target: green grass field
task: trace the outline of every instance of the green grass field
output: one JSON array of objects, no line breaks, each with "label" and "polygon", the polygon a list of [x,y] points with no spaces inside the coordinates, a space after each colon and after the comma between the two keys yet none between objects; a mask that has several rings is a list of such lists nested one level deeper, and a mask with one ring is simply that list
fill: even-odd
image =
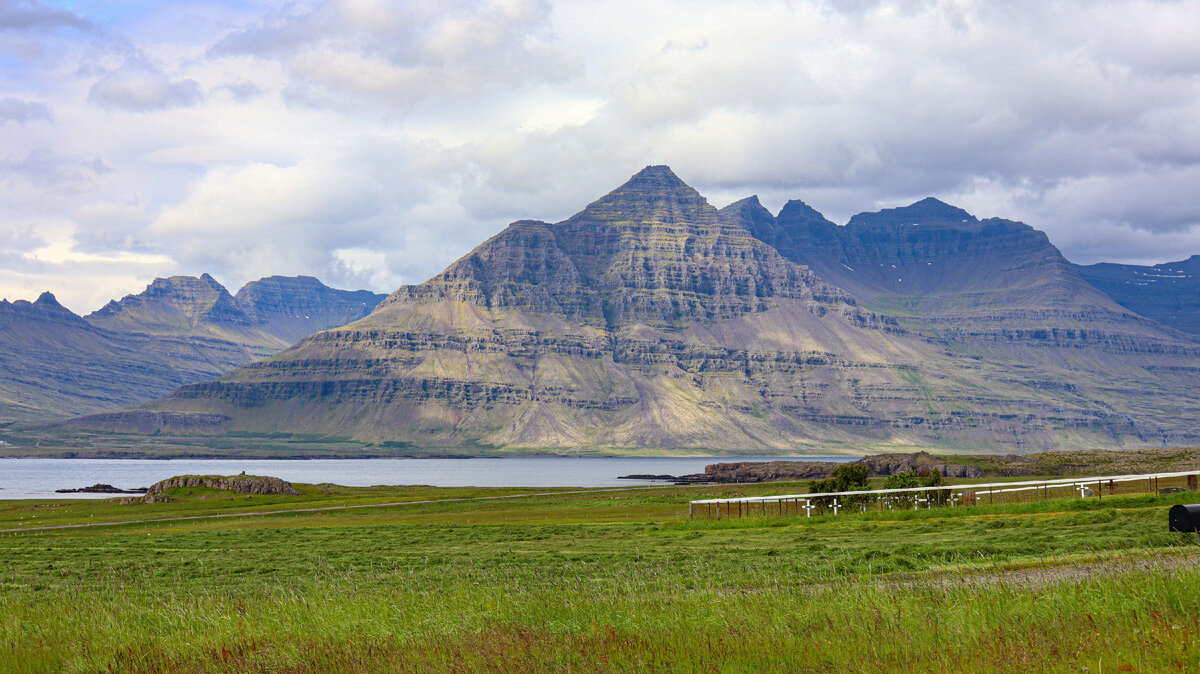
[{"label": "green grass field", "polygon": [[303,487],[301,496],[245,496],[201,489],[175,490],[175,503],[123,506],[110,502],[0,502],[0,529],[408,501],[530,495],[381,507],[0,534],[0,671],[18,672],[582,671],[1198,671],[1200,665],[1200,552],[1194,536],[1166,532],[1167,506],[1197,500],[1195,493],[797,519],[687,520],[687,499],[802,491],[800,484],[600,490],[380,488]]}]

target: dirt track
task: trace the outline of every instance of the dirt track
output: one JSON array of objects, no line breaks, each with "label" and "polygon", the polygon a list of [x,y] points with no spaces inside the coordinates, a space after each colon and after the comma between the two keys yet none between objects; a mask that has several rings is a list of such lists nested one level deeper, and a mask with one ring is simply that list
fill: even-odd
[{"label": "dirt track", "polygon": [[1007,569],[977,572],[965,571],[957,575],[932,575],[901,577],[891,577],[880,582],[884,584],[894,584],[917,587],[961,587],[1006,585],[1016,589],[1035,589],[1063,581],[1085,582],[1092,579],[1136,571],[1167,571],[1200,569],[1200,546],[1196,549],[1178,554],[1169,553],[1162,556],[1109,560],[1079,564],[1064,560],[1061,564],[1039,566],[1035,568]]}]

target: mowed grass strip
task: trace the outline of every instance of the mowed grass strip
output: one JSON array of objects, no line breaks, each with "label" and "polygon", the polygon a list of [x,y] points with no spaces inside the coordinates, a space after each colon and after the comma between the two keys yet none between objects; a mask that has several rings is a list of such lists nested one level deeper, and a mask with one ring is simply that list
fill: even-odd
[{"label": "mowed grass strip", "polygon": [[[925,671],[954,668],[1059,671],[1128,665],[1140,671],[1197,670],[1200,582],[1194,537],[1166,532],[1166,507],[1196,494],[1054,501],[1025,505],[805,518],[692,521],[674,514],[696,489],[561,495],[509,501],[443,503],[399,508],[29,533],[0,538],[0,671],[317,671],[542,670],[623,671],[872,670]],[[78,517],[105,504],[70,504],[61,517]],[[192,511],[220,504],[179,493]],[[1109,560],[1103,572],[1091,572],[1095,560]]]}]

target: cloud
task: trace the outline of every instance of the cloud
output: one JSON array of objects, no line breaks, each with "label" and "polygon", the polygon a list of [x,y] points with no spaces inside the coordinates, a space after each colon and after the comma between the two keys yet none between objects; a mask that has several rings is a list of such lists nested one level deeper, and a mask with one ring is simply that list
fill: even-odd
[{"label": "cloud", "polygon": [[151,219],[143,205],[106,201],[86,203],[74,211],[72,218],[76,224],[73,249],[83,253],[109,253],[125,251],[147,252],[154,249],[155,245],[145,237],[144,231]]},{"label": "cloud", "polygon": [[245,82],[245,81],[222,85],[216,88],[216,91],[227,95],[235,101],[239,103],[244,103],[265,95],[265,91],[257,85],[252,82]]},{"label": "cloud", "polygon": [[544,81],[559,81],[574,72],[578,64],[559,50],[549,24],[550,4],[542,0],[451,0],[433,5],[345,0],[297,9],[292,7],[269,15],[256,24],[227,34],[208,50],[215,57],[249,56],[281,62],[291,79],[290,101],[312,105],[334,105],[336,96],[352,96],[400,106],[433,96],[476,97],[479,93]]},{"label": "cloud", "polygon": [[142,112],[179,107],[191,107],[199,104],[204,100],[200,85],[193,79],[171,80],[160,70],[145,60],[135,58],[127,61],[120,67],[107,73],[91,86],[88,96],[88,101],[101,107],[121,109],[136,112]]},{"label": "cloud", "polygon": [[[317,275],[328,282],[384,290],[426,278],[514,219],[562,220],[648,164],[666,163],[718,206],[756,192],[772,209],[800,197],[840,223],[856,213],[936,196],[981,215],[1017,218],[1044,229],[1073,261],[1162,261],[1200,251],[1200,24],[1200,1],[1112,0],[1106,3],[960,0],[795,0],[790,2],[489,0],[245,3],[147,2],[130,12],[71,13],[47,4],[0,0],[0,51],[10,56],[0,103],[0,231],[35,231],[83,267],[95,263],[112,282],[126,268],[131,292],[145,284],[147,269],[119,255],[157,255],[154,270],[215,274],[231,284],[268,273]],[[64,275],[52,289],[69,302],[73,280]],[[50,265],[36,279],[49,284],[63,268]]]},{"label": "cloud", "polygon": [[97,189],[100,177],[113,169],[102,157],[65,156],[56,154],[44,148],[40,148],[19,159],[0,159],[0,175],[23,179],[38,187],[72,193],[88,192]]},{"label": "cloud", "polygon": [[378,139],[372,143],[346,147],[333,154],[285,166],[262,163],[215,167],[193,183],[182,201],[163,210],[144,233],[188,269],[211,271],[239,283],[272,274],[316,273],[323,278],[339,282],[370,279],[394,282],[406,271],[403,264],[392,270],[384,265],[389,252],[405,248],[406,220],[411,220],[413,206],[427,201],[425,169],[412,163],[411,149]]},{"label": "cloud", "polygon": [[27,252],[45,245],[45,240],[40,236],[35,227],[29,225],[13,226],[0,229],[0,253],[18,253]]},{"label": "cloud", "polygon": [[91,22],[70,11],[49,6],[39,2],[27,0],[0,0],[0,30],[26,31],[31,30],[51,30],[59,28],[71,28],[87,31],[93,30],[94,26]]},{"label": "cloud", "polygon": [[23,100],[11,97],[0,99],[0,126],[9,122],[21,124],[33,121],[48,121],[52,119],[49,109],[44,103]]}]

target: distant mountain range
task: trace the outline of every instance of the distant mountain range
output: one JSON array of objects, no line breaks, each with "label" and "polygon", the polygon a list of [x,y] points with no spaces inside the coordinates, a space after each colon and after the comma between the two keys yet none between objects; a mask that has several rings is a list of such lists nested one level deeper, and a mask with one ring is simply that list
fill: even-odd
[{"label": "distant mountain range", "polygon": [[[137,409],[97,414],[67,422],[66,427],[112,431],[193,433],[262,432],[317,433],[372,442],[400,441],[429,446],[495,446],[513,449],[634,448],[764,451],[927,446],[999,450],[1180,444],[1200,440],[1195,391],[1200,383],[1200,343],[1186,317],[1148,289],[1122,294],[1109,288],[1139,275],[1136,269],[1108,275],[1068,263],[1044,234],[1020,222],[978,218],[934,199],[856,217],[839,227],[797,200],[774,215],[752,197],[718,210],[665,167],[653,165],[562,223],[517,221],[425,283],[399,288],[364,318],[307,337],[272,358],[240,367],[221,379],[191,384]],[[149,309],[139,324],[182,325],[176,315]],[[104,316],[138,315],[149,300]],[[211,305],[224,318],[233,310]]]},{"label": "distant mountain range", "polygon": [[1194,255],[1185,260],[1150,266],[1144,266],[1103,263],[1074,267],[1080,276],[1124,307],[1134,312],[1180,330],[1194,334],[1200,334],[1200,255]]},{"label": "distant mountain range", "polygon": [[273,276],[249,283],[234,296],[207,273],[199,278],[183,276],[155,280],[144,292],[114,302],[83,318],[62,307],[49,292],[34,301],[0,301],[0,422],[74,415],[131,405],[169,393],[181,385],[216,378],[242,365],[274,354],[307,335],[367,316],[385,296],[363,291],[350,292],[328,288],[315,278]]}]

